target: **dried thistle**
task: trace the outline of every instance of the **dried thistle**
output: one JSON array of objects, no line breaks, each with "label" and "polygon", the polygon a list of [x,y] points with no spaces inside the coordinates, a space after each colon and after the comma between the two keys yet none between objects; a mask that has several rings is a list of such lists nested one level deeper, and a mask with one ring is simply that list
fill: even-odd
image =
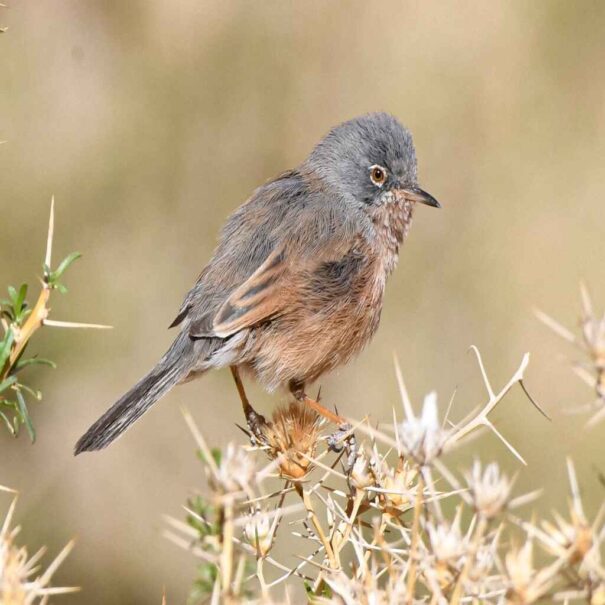
[{"label": "dried thistle", "polygon": [[517,605],[532,603],[537,599],[548,589],[548,585],[540,585],[540,588],[536,588],[536,572],[534,566],[534,556],[533,541],[529,538],[521,548],[513,547],[505,556],[505,567],[508,581],[507,596],[509,603]]},{"label": "dried thistle", "polygon": [[391,506],[397,508],[408,508],[414,504],[415,492],[418,476],[418,469],[410,465],[410,463],[402,457],[400,457],[396,469],[388,468],[382,480],[382,485],[387,503]]},{"label": "dried thistle", "polygon": [[264,514],[258,509],[252,511],[246,519],[244,527],[244,535],[249,544],[257,551],[258,555],[262,557],[266,556],[270,551],[273,543],[274,535],[272,524],[268,516]]},{"label": "dried thistle", "polygon": [[373,473],[367,455],[362,451],[358,451],[355,461],[350,471],[349,478],[351,484],[355,489],[362,490],[375,484],[376,480],[375,474]]},{"label": "dried thistle", "polygon": [[437,396],[435,392],[431,392],[424,399],[422,413],[419,417],[409,414],[399,429],[399,437],[404,454],[411,457],[420,465],[430,464],[433,460],[441,454],[449,436],[447,431],[439,424],[437,412]]},{"label": "dried thistle", "polygon": [[260,427],[260,436],[270,458],[277,461],[279,472],[283,478],[296,481],[305,478],[313,468],[312,459],[315,458],[321,427],[323,423],[318,414],[308,406],[301,402],[293,401],[286,406],[278,407],[273,413],[271,422],[266,423]]},{"label": "dried thistle", "polygon": [[[6,514],[0,533],[0,604],[5,605],[30,605],[46,603],[50,595],[76,592],[80,588],[70,587],[50,587],[52,576],[73,548],[74,542],[70,541],[55,558],[45,571],[40,573],[39,562],[46,550],[42,548],[30,558],[26,548],[17,546],[15,540],[20,530],[19,526],[11,528],[11,524],[17,501],[16,494]],[[11,491],[3,487],[2,491]]]},{"label": "dried thistle", "polygon": [[545,313],[539,310],[534,310],[536,317],[556,334],[579,349],[584,354],[584,359],[578,362],[573,362],[572,367],[577,376],[595,391],[596,400],[586,406],[580,406],[570,411],[574,412],[589,411],[595,412],[588,422],[587,426],[594,426],[605,417],[605,313],[599,317],[595,312],[590,294],[585,284],[581,283],[580,290],[582,305],[582,309],[579,322],[580,334],[576,335],[557,321]]},{"label": "dried thistle", "polygon": [[579,492],[575,470],[572,464],[568,459],[568,473],[571,486],[572,496],[569,506],[569,521],[555,511],[554,516],[555,524],[543,519],[541,524],[545,534],[550,538],[544,547],[556,556],[567,558],[571,565],[583,562],[595,544],[599,544],[600,540],[598,528],[592,527],[586,518]]},{"label": "dried thistle", "polygon": [[491,519],[495,517],[504,510],[510,498],[513,482],[509,480],[505,474],[502,474],[497,464],[493,463],[488,464],[482,472],[482,464],[479,460],[475,460],[471,471],[466,474],[466,480],[469,487],[475,510],[481,515],[487,519]]},{"label": "dried thistle", "polygon": [[434,558],[434,564],[433,568],[435,577],[442,591],[446,591],[452,584],[461,567],[461,563],[468,550],[469,542],[468,536],[463,534],[461,530],[461,516],[462,508],[459,507],[454,520],[451,524],[445,521],[439,523],[431,522],[427,523],[427,531],[430,549]]},{"label": "dried thistle", "polygon": [[[436,396],[426,397],[421,415],[415,416],[399,375],[406,420],[378,427],[365,420],[354,427],[371,439],[360,443],[350,465],[328,448],[326,440],[320,438],[315,419],[298,423],[300,411],[287,409],[263,424],[260,448],[268,451],[273,463],[257,471],[246,471],[247,481],[240,480],[234,466],[203,456],[211,476],[231,473],[239,491],[237,496],[217,498],[216,531],[211,551],[200,549],[199,533],[172,519],[171,525],[185,533],[186,539],[171,536],[174,541],[198,554],[213,571],[209,602],[253,605],[276,602],[276,588],[304,580],[308,601],[317,605],[449,604],[476,603],[518,605],[541,602],[580,602],[604,605],[605,569],[601,561],[604,509],[591,524],[583,510],[573,466],[568,464],[572,497],[568,518],[555,514],[554,522],[527,522],[515,516],[518,507],[529,502],[536,494],[513,497],[514,481],[501,472],[497,464],[483,465],[478,459],[462,477],[446,467],[450,450],[465,443],[464,436],[484,426],[503,439],[488,417],[514,384],[522,382],[529,358],[525,356],[516,372],[499,392],[493,391],[480,357],[475,350],[488,395],[487,402],[459,424],[438,423]],[[278,558],[276,527],[286,518],[302,545],[295,563]],[[299,471],[306,481],[292,482],[292,468],[283,465],[300,462],[300,457],[310,464]],[[458,504],[452,517],[441,503],[445,498]],[[247,482],[249,493],[246,500],[239,496]],[[282,464],[278,480],[271,471],[278,464]],[[196,435],[202,451],[208,450],[200,435]],[[293,459],[283,455],[293,449],[298,455]],[[224,476],[220,482],[223,494],[228,481]],[[522,547],[514,547],[520,530]],[[265,575],[266,566],[273,568],[273,576]],[[534,558],[534,549],[541,548],[541,557]],[[324,473],[308,474],[313,466]],[[250,564],[255,565],[255,572],[246,572]],[[254,450],[245,453],[254,461]],[[264,477],[272,484],[267,491]],[[311,437],[302,426],[311,427]],[[243,597],[247,589],[253,596]]]},{"label": "dried thistle", "polygon": [[254,461],[249,454],[242,446],[231,443],[230,442],[221,454],[219,463],[215,472],[210,474],[209,480],[212,487],[217,490],[221,494],[235,494],[239,492],[246,494],[251,494],[251,487],[255,479],[256,471],[256,466]]}]

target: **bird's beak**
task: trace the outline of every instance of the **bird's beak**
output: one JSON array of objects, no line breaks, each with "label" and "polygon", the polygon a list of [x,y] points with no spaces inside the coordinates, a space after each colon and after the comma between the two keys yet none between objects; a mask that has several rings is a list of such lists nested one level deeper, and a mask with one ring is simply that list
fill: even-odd
[{"label": "bird's beak", "polygon": [[440,203],[431,195],[418,187],[411,187],[407,188],[403,188],[401,191],[405,198],[411,201],[421,203],[425,205],[437,208],[441,208]]}]

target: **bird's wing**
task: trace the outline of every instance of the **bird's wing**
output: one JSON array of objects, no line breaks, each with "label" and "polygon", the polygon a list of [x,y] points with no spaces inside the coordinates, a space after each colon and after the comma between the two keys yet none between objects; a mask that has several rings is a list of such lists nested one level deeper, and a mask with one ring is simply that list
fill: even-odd
[{"label": "bird's wing", "polygon": [[283,295],[287,280],[287,268],[285,248],[281,246],[274,250],[253,274],[231,293],[229,297],[220,307],[212,319],[212,333],[216,336],[225,338],[245,328],[253,326],[278,315],[284,310],[287,298]]},{"label": "bird's wing", "polygon": [[213,319],[219,309],[232,293],[254,274],[274,251],[288,238],[290,227],[299,223],[298,211],[299,205],[293,202],[306,194],[307,184],[296,171],[289,171],[262,186],[253,193],[251,197],[230,216],[222,231],[219,243],[210,261],[201,273],[196,283],[186,296],[175,319],[170,327],[181,325],[194,337],[212,336]]},{"label": "bird's wing", "polygon": [[191,338],[226,338],[242,330],[287,313],[289,308],[305,295],[305,275],[311,278],[322,262],[338,261],[350,248],[351,239],[358,230],[345,209],[321,192],[309,190],[308,184],[297,172],[289,172],[258,189],[246,204],[240,207],[228,220],[213,258],[204,270],[193,289],[189,292],[173,325],[181,323]]}]

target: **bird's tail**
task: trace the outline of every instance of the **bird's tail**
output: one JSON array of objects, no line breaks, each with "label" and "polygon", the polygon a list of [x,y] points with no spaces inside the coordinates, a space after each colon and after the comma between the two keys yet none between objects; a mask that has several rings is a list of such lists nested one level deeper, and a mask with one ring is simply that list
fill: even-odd
[{"label": "bird's tail", "polygon": [[177,338],[170,350],[151,371],[126,393],[102,416],[95,422],[79,440],[75,447],[75,456],[85,451],[93,451],[105,448],[124,432],[131,425],[139,418],[159,399],[188,374],[190,368],[186,361],[188,355],[181,350],[182,345]]}]

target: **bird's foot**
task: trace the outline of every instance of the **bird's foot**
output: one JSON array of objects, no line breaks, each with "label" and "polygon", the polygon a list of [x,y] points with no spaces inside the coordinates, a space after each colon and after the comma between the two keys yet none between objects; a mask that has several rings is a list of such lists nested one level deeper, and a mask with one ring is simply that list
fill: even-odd
[{"label": "bird's foot", "polygon": [[264,429],[267,425],[267,422],[264,416],[256,412],[251,405],[248,405],[245,410],[245,414],[251,443],[253,446],[264,445],[266,440],[264,434]]},{"label": "bird's foot", "polygon": [[328,448],[332,451],[339,453],[345,449],[346,451],[346,457],[345,466],[346,470],[350,469],[354,464],[357,454],[357,442],[350,423],[345,422],[339,425],[338,429],[327,438]]}]

